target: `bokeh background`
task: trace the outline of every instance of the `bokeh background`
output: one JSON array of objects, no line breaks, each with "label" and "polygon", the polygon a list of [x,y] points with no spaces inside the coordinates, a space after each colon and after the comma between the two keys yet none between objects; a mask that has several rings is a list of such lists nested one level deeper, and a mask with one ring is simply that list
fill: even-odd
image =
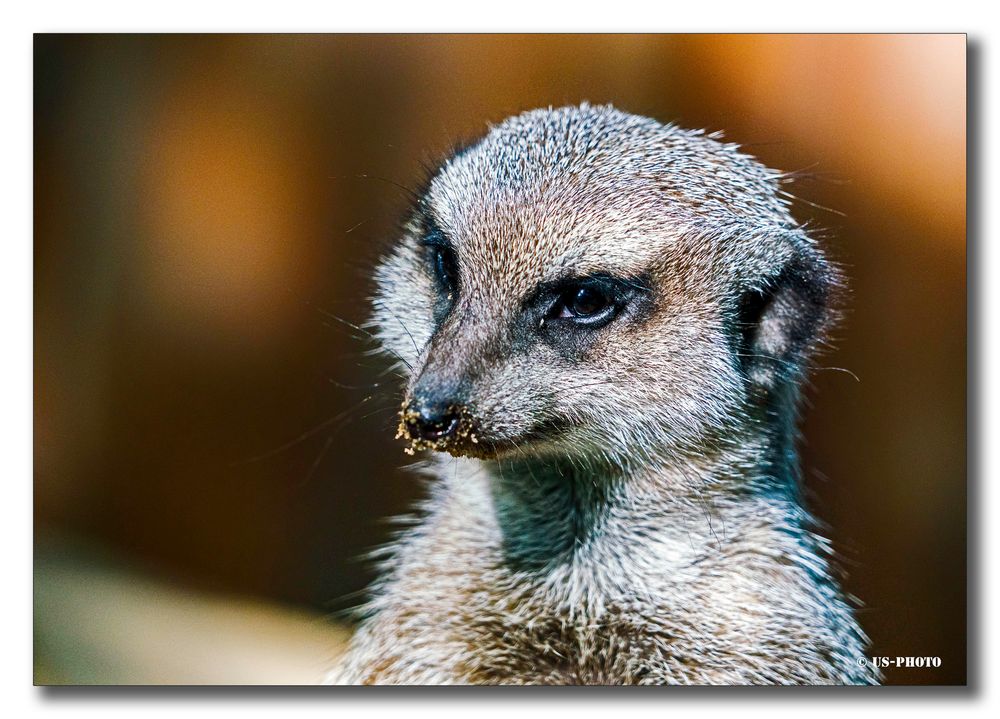
[{"label": "bokeh background", "polygon": [[[966,48],[964,36],[559,35],[109,36],[40,35],[35,37],[35,430],[36,652],[38,681],[112,681],[166,676],[113,672],[116,654],[161,665],[155,635],[120,631],[95,655],[78,632],[98,612],[105,625],[128,619],[124,598],[151,581],[148,610],[158,613],[157,595],[181,612],[186,597],[227,597],[299,616],[338,618],[373,576],[362,554],[392,534],[383,517],[405,512],[423,492],[393,436],[396,389],[368,341],[345,324],[364,322],[371,267],[396,232],[413,188],[449,148],[518,110],[590,100],[692,127],[719,130],[773,167],[798,171],[796,215],[812,224],[847,270],[852,290],[848,315],[824,364],[851,370],[816,372],[804,429],[803,457],[809,501],[839,549],[847,590],[865,602],[860,616],[876,655],[940,656],[940,669],[889,669],[889,683],[962,684],[966,679]],[[179,666],[191,666],[184,642],[163,621]],[[88,570],[110,560],[118,568],[98,582]],[[134,658],[136,636],[147,638],[146,657]],[[135,626],[147,629],[158,617],[138,616]]]}]

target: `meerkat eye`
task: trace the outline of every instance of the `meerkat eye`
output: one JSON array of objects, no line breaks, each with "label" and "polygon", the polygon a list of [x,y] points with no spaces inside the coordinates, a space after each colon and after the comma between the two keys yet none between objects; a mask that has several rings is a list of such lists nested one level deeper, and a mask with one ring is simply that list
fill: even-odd
[{"label": "meerkat eye", "polygon": [[588,317],[600,313],[608,304],[608,298],[600,291],[591,287],[580,287],[573,290],[569,297],[565,299],[559,316],[563,318],[574,317]]},{"label": "meerkat eye", "polygon": [[431,245],[430,250],[430,255],[432,271],[439,285],[446,293],[451,294],[457,289],[458,277],[457,263],[451,248],[441,245]]},{"label": "meerkat eye", "polygon": [[611,319],[617,311],[615,301],[602,287],[589,283],[573,284],[564,290],[553,307],[552,317],[563,320],[570,320],[578,324],[591,326],[601,324]]},{"label": "meerkat eye", "polygon": [[641,317],[643,308],[648,308],[652,301],[650,279],[644,275],[633,277],[619,277],[606,273],[597,273],[587,276],[568,279],[541,286],[527,306],[535,308],[530,311],[541,315],[534,315],[539,331],[553,338],[575,330],[594,330],[605,326],[621,315],[634,318]]}]

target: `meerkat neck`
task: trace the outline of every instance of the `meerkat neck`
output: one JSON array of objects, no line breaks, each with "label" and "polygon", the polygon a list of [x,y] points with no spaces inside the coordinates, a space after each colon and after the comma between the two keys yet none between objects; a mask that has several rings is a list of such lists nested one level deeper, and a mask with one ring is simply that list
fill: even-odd
[{"label": "meerkat neck", "polygon": [[553,460],[488,463],[487,479],[505,558],[528,569],[587,557],[602,544],[613,544],[620,552],[634,542],[639,550],[645,536],[683,530],[688,539],[702,537],[707,541],[720,541],[711,525],[714,520],[736,531],[745,521],[759,523],[770,514],[783,523],[797,513],[797,466],[794,454],[762,441],[694,459],[667,461],[638,467]]}]

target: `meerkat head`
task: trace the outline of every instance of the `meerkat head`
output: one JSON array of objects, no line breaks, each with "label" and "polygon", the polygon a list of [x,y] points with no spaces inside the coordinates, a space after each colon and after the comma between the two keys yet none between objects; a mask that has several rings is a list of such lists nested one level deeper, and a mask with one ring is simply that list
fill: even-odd
[{"label": "meerkat head", "polygon": [[780,174],[712,137],[604,107],[583,106],[527,112],[493,127],[483,139],[447,160],[427,184],[401,239],[378,269],[374,319],[384,346],[401,360],[408,377],[399,430],[412,446],[483,457],[559,453],[627,461],[656,453],[701,452],[727,438],[772,429],[792,415],[802,370],[828,319],[833,272],[815,244],[793,220],[779,190]]}]

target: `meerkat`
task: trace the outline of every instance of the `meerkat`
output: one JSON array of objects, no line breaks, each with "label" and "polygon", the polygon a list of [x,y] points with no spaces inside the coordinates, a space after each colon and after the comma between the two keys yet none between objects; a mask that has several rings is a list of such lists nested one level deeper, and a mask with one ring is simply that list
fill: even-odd
[{"label": "meerkat", "polygon": [[795,435],[801,382],[833,316],[840,274],[791,215],[779,174],[719,138],[597,105],[532,111],[508,119],[446,161],[428,182],[400,239],[376,271],[373,325],[407,380],[398,434],[415,450],[433,450],[424,467],[432,476],[422,519],[394,542],[347,655],[329,677],[333,684],[872,684],[880,678],[863,664],[867,641],[829,567],[829,542],[817,535],[800,500]]}]

